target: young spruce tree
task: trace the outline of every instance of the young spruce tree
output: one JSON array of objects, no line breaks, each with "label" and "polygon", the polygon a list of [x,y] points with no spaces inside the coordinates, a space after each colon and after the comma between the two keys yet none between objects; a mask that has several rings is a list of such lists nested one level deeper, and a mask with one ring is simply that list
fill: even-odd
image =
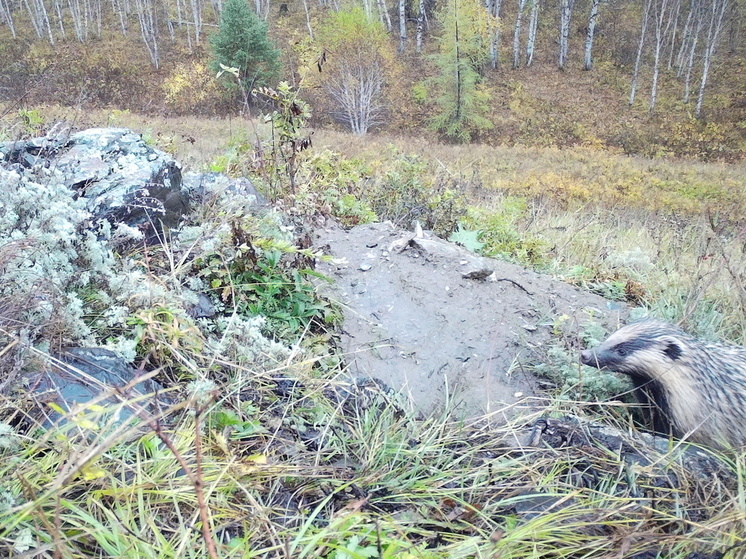
[{"label": "young spruce tree", "polygon": [[280,51],[272,43],[268,36],[266,23],[257,16],[246,0],[227,0],[222,11],[218,32],[210,38],[213,54],[211,67],[216,73],[221,71],[221,64],[227,67],[238,69],[238,76],[245,94],[249,93],[253,88],[270,84],[278,75],[280,68]]},{"label": "young spruce tree", "polygon": [[444,29],[439,40],[439,52],[434,58],[439,74],[427,82],[435,105],[435,113],[430,122],[430,126],[452,140],[467,143],[475,132],[490,128],[494,125],[485,117],[489,107],[489,95],[480,83],[482,70],[489,54],[489,30],[486,12],[480,0],[448,0],[438,17]]}]

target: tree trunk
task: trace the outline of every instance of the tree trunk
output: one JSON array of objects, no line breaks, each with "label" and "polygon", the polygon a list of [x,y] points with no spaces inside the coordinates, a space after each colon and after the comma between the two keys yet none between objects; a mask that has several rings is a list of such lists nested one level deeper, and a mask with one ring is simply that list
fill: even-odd
[{"label": "tree trunk", "polygon": [[384,23],[388,32],[391,32],[393,27],[385,0],[377,0],[377,5],[379,12],[379,16],[382,23]]},{"label": "tree trunk", "polygon": [[560,22],[559,45],[558,68],[564,70],[567,61],[570,27],[572,11],[574,4],[574,0],[560,0]]},{"label": "tree trunk", "polygon": [[527,67],[531,66],[533,60],[535,49],[536,36],[538,24],[539,0],[532,0],[529,25],[526,53],[526,65]]},{"label": "tree trunk", "polygon": [[418,53],[422,52],[423,37],[424,33],[425,23],[425,0],[419,0],[418,5],[417,29],[416,44],[416,52]]},{"label": "tree trunk", "polygon": [[200,44],[200,39],[202,24],[202,5],[201,0],[191,0],[192,18],[194,30],[194,36],[195,44],[198,45]]},{"label": "tree trunk", "polygon": [[149,53],[152,62],[157,70],[160,62],[159,57],[157,18],[155,0],[136,0],[135,5],[143,41]]},{"label": "tree trunk", "polygon": [[309,6],[308,4],[308,0],[303,0],[303,4],[305,13],[306,23],[309,34],[309,37],[313,42],[314,38],[313,31],[311,23]]},{"label": "tree trunk", "polygon": [[526,0],[518,0],[518,5],[515,26],[514,26],[513,49],[513,59],[512,68],[516,69],[520,67],[520,36],[522,25],[523,13],[525,8]]},{"label": "tree trunk", "polygon": [[654,2],[655,14],[655,34],[654,57],[653,69],[651,85],[650,101],[650,105],[649,109],[651,113],[654,112],[657,98],[657,87],[660,69],[660,64],[661,52],[663,48],[663,44],[668,31],[668,25],[664,26],[664,22],[667,10],[669,6],[668,0],[658,0]]},{"label": "tree trunk", "polygon": [[697,117],[701,117],[705,89],[709,75],[709,71],[712,60],[719,41],[721,32],[723,28],[723,20],[729,4],[728,0],[712,0],[712,4],[703,60],[703,68],[695,114]]},{"label": "tree trunk", "polygon": [[685,104],[689,102],[690,94],[691,79],[695,58],[696,47],[697,47],[699,33],[701,29],[701,21],[697,27],[697,31],[691,41],[685,79],[684,95],[682,100]]},{"label": "tree trunk", "polygon": [[11,11],[9,1],[7,0],[0,0],[0,16],[2,19],[8,26],[11,32],[13,39],[17,38],[14,22]]},{"label": "tree trunk", "polygon": [[[64,26],[64,22],[63,18],[61,0],[54,0],[53,5],[54,3],[54,9],[60,31],[60,34],[63,39],[66,39],[66,34]],[[0,0],[0,4],[3,2]]]},{"label": "tree trunk", "polygon": [[676,57],[675,65],[677,68],[677,77],[681,77],[684,71],[684,65],[689,46],[692,39],[692,27],[694,24],[694,18],[699,6],[699,0],[691,0],[689,9],[684,27],[681,34],[682,36],[679,51]]},{"label": "tree trunk", "polygon": [[634,104],[638,83],[640,66],[643,52],[650,8],[653,0],[645,0],[641,30],[636,59],[632,78],[629,102],[630,106]]},{"label": "tree trunk", "polygon": [[681,10],[681,0],[676,0],[675,7],[670,13],[672,14],[672,22],[668,22],[670,24],[672,23],[672,32],[671,37],[669,42],[670,44],[669,56],[667,64],[667,69],[670,71],[673,67],[673,60],[677,34],[679,18]]},{"label": "tree trunk", "polygon": [[595,28],[599,11],[600,0],[592,0],[592,4],[591,11],[588,22],[585,44],[585,51],[584,70],[589,71],[592,69],[592,49],[593,45]]},{"label": "tree trunk", "polygon": [[399,0],[398,4],[399,20],[399,40],[400,38],[399,51],[400,53],[405,51],[407,38],[406,19],[406,0]]},{"label": "tree trunk", "polygon": [[494,70],[500,66],[499,55],[500,30],[499,21],[501,5],[501,0],[487,0],[488,14],[493,19],[494,25],[494,29],[492,33],[490,44],[490,55],[491,65]]},{"label": "tree trunk", "polygon": [[33,28],[38,39],[43,37],[43,29],[40,24],[37,14],[33,11],[31,6],[28,0],[23,0],[27,10]]}]

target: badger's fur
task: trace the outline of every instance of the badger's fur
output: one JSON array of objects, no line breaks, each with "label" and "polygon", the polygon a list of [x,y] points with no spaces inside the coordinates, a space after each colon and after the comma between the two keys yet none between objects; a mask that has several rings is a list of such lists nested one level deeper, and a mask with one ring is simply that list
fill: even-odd
[{"label": "badger's fur", "polygon": [[671,432],[676,436],[715,447],[746,447],[746,348],[704,342],[690,336],[677,327],[657,320],[646,320],[624,326],[596,348],[581,352],[581,363],[601,369],[606,368],[630,376],[642,399],[655,407],[654,428],[660,432]]}]

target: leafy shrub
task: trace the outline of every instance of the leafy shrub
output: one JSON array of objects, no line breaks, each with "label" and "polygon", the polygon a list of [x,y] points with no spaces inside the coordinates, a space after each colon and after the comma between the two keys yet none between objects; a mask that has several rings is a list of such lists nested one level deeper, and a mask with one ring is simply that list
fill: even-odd
[{"label": "leafy shrub", "polygon": [[398,226],[409,228],[416,219],[424,227],[443,237],[447,236],[456,229],[459,220],[466,212],[466,200],[458,181],[448,177],[439,176],[430,169],[427,162],[419,156],[403,154],[392,148],[385,166],[374,178],[364,194],[373,211],[383,220],[390,220]]},{"label": "leafy shrub", "polygon": [[172,111],[178,114],[188,114],[196,112],[200,108],[217,100],[219,93],[214,75],[205,64],[195,61],[189,62],[179,62],[163,82],[162,86],[167,107]]},{"label": "leafy shrub", "polygon": [[463,221],[464,225],[470,229],[480,231],[479,240],[484,244],[480,252],[487,256],[496,256],[536,267],[546,264],[547,245],[544,241],[519,230],[519,222],[525,218],[528,208],[527,200],[518,197],[506,196],[499,203],[495,209],[489,209],[472,207]]}]

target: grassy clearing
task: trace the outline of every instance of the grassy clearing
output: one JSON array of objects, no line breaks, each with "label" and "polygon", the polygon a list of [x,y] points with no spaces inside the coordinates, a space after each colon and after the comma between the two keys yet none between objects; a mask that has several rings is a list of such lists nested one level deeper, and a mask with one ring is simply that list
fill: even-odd
[{"label": "grassy clearing", "polygon": [[[507,426],[489,416],[458,423],[444,416],[422,421],[400,406],[375,384],[357,385],[341,377],[319,378],[294,363],[257,383],[254,372],[224,364],[234,375],[203,403],[195,393],[162,414],[159,422],[142,411],[138,422],[155,426],[155,434],[141,436],[134,427],[116,427],[99,412],[78,413],[77,420],[33,438],[13,436],[1,468],[0,544],[8,555],[120,557],[204,557],[208,554],[202,522],[206,518],[217,557],[601,557],[642,553],[671,558],[722,551],[744,543],[743,489],[723,470],[713,472],[709,479],[699,479],[680,449],[653,453],[643,445],[649,465],[620,463],[618,451],[583,433],[582,425],[550,420],[551,428],[536,447],[518,446],[538,418],[583,417],[583,408],[567,402],[539,403],[542,412],[524,413],[521,420]],[[224,423],[229,411],[247,420],[249,411],[253,434]],[[278,396],[278,380],[296,382],[292,397]],[[743,457],[727,463],[743,477]],[[612,422],[611,408],[601,414]]]},{"label": "grassy clearing", "polygon": [[[128,320],[108,330],[88,316],[99,340],[135,332],[136,364],[153,368],[177,402],[156,412],[120,389],[103,394],[121,403],[76,410],[49,430],[31,420],[35,403],[22,391],[0,397],[0,547],[7,556],[64,557],[327,557],[337,559],[376,557],[635,557],[742,557],[746,550],[746,465],[743,454],[724,454],[696,468],[683,444],[657,449],[635,435],[624,405],[575,403],[562,396],[528,403],[507,425],[499,413],[462,422],[450,416],[419,418],[377,383],[350,380],[333,345],[334,307],[298,287],[298,266],[287,261],[301,254],[270,220],[256,220],[216,198],[198,209],[193,231],[155,248],[118,256],[149,281],[150,297],[135,304],[127,293]],[[742,279],[743,238],[738,222],[745,167],[633,159],[598,151],[431,145],[414,139],[359,138],[319,131],[298,175],[299,190],[283,201],[309,212],[333,213],[350,221],[391,217],[406,226],[415,218],[455,226],[454,216],[481,236],[487,250],[616,298],[633,301],[705,335],[746,342]],[[151,139],[192,166],[206,168],[229,149],[223,168],[248,173],[261,186],[263,178],[253,163],[253,137],[234,121],[145,119],[130,114],[100,112],[66,118],[78,126],[117,125],[161,131]],[[13,374],[40,361],[36,351],[19,352],[19,336],[25,326],[8,319],[35,299],[27,295],[0,305],[0,371]],[[196,321],[186,316],[181,296],[196,278],[205,283],[224,320]],[[284,329],[250,318],[257,307],[288,326]],[[615,427],[615,439],[599,436],[588,419]],[[111,415],[124,404],[137,412],[120,424]],[[578,332],[565,333],[563,352],[580,344]],[[2,266],[8,267],[16,247],[0,252]],[[276,293],[299,304],[277,307]],[[105,312],[90,295],[86,309]],[[261,257],[248,265],[249,245]],[[172,294],[153,297],[156,285]]]}]

